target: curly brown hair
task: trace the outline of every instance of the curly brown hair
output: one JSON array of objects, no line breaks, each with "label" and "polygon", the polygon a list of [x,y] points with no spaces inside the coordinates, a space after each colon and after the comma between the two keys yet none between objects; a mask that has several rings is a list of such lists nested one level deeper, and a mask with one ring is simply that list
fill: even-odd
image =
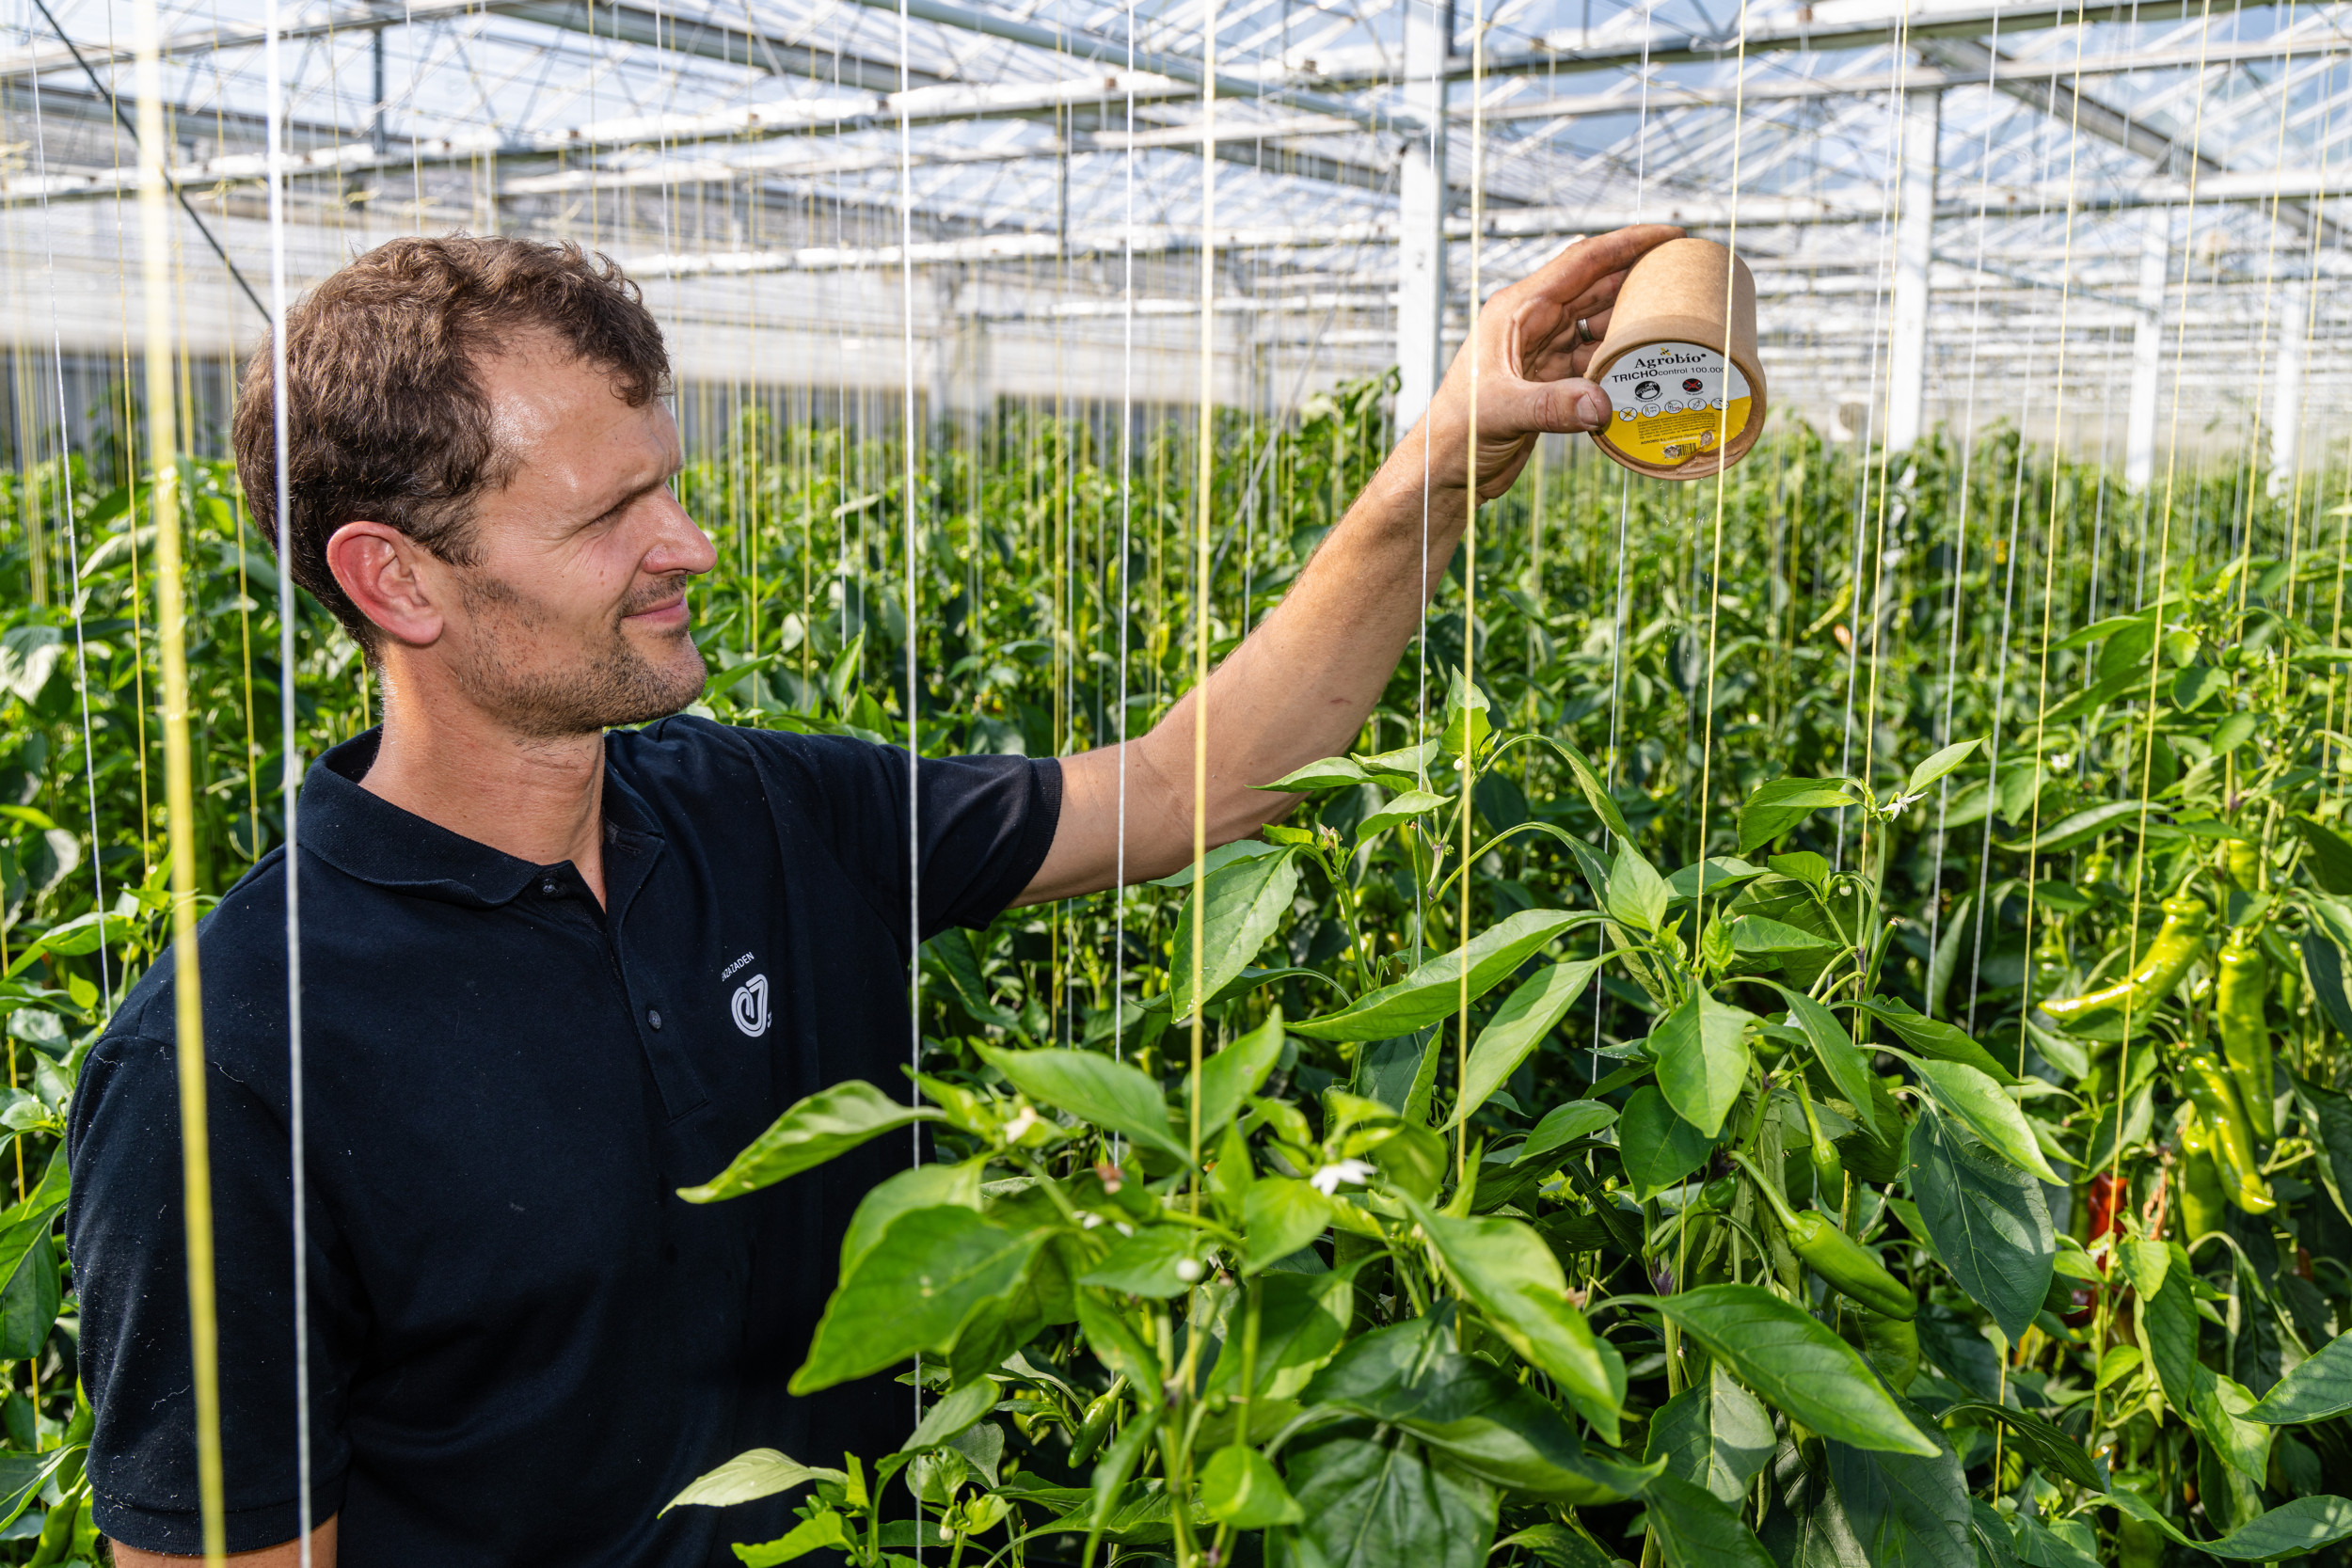
[{"label": "curly brown hair", "polygon": [[[636,287],[609,258],[564,244],[457,234],[397,239],[368,252],[328,277],[286,314],[289,513],[292,577],[327,608],[373,657],[376,631],[339,586],[326,563],[326,542],[346,522],[366,518],[390,526],[453,564],[475,562],[475,499],[513,478],[514,457],[501,448],[475,365],[518,331],[550,330],[582,359],[611,373],[616,393],[637,407],[668,390],[669,364],[661,332]],[[247,504],[264,536],[278,546],[272,355],[266,339],[245,365],[232,433],[238,472]]]}]

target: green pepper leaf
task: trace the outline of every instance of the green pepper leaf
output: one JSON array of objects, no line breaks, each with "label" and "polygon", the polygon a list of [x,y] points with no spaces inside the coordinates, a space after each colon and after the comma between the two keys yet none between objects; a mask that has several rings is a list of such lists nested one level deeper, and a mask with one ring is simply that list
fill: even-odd
[{"label": "green pepper leaf", "polygon": [[1677,1114],[1656,1087],[1645,1085],[1630,1095],[1618,1120],[1618,1147],[1627,1180],[1637,1202],[1645,1202],[1677,1184],[1706,1163],[1715,1142]]},{"label": "green pepper leaf", "polygon": [[1944,1409],[1945,1417],[1963,1416],[1983,1424],[1996,1423],[2008,1428],[2019,1450],[2034,1465],[2088,1490],[2098,1491],[2105,1485],[2101,1471],[2080,1444],[2044,1417],[1980,1399],[1958,1400]]},{"label": "green pepper leaf", "polygon": [[1181,1294],[1198,1281],[1199,1274],[1192,1279],[1184,1278],[1183,1266],[1189,1260],[1198,1270],[1204,1246],[1198,1232],[1180,1225],[1152,1225],[1118,1241],[1095,1267],[1080,1276],[1078,1283],[1136,1296],[1164,1299]]},{"label": "green pepper leaf", "polygon": [[1658,1533],[1666,1562],[1677,1568],[1778,1568],[1773,1560],[1736,1511],[1700,1485],[1669,1472],[1653,1479],[1647,1490],[1649,1526]]},{"label": "green pepper leaf", "polygon": [[924,1164],[896,1173],[867,1191],[855,1209],[842,1244],[838,1276],[848,1278],[893,1220],[913,1210],[955,1204],[979,1212],[982,1206],[981,1184],[985,1157],[956,1164]]},{"label": "green pepper leaf", "polygon": [[1750,1484],[1770,1460],[1777,1442],[1769,1412],[1719,1364],[1712,1364],[1705,1381],[1694,1383],[1662,1406],[1651,1419],[1645,1457],[1665,1464],[1666,1473],[1700,1486],[1725,1504],[1739,1507]]},{"label": "green pepper leaf", "polygon": [[1271,784],[1252,787],[1272,792],[1304,793],[1356,786],[1368,782],[1364,769],[1348,756],[1335,756],[1310,763]]},{"label": "green pepper leaf", "polygon": [[1212,1517],[1233,1528],[1248,1530],[1302,1523],[1305,1513],[1288,1491],[1272,1465],[1256,1449],[1237,1444],[1216,1449],[1201,1471],[1201,1502]]},{"label": "green pepper leaf", "polygon": [[1638,1495],[1658,1466],[1635,1467],[1586,1451],[1573,1428],[1555,1408],[1503,1370],[1484,1358],[1463,1354],[1455,1348],[1448,1316],[1443,1312],[1369,1333],[1352,1343],[1306,1386],[1302,1399],[1396,1426],[1466,1471],[1501,1487],[1545,1500],[1586,1507]]},{"label": "green pepper leaf", "polygon": [[2040,1312],[2052,1278],[2058,1245],[2041,1186],[2032,1177],[1971,1147],[1931,1111],[1913,1124],[1906,1140],[1906,1155],[1916,1209],[1937,1257],[1968,1297],[1985,1307],[2013,1344]]},{"label": "green pepper leaf", "polygon": [[911,1212],[894,1220],[828,1302],[803,1365],[791,1376],[790,1390],[802,1396],[879,1371],[921,1352],[949,1352],[967,1323],[1014,1293],[1048,1232],[1042,1229],[1014,1231],[994,1225],[966,1208],[946,1206]]},{"label": "green pepper leaf", "polygon": [[1768,782],[1751,793],[1738,815],[1738,852],[1742,858],[1788,832],[1816,810],[1850,806],[1859,803],[1839,781],[1787,778]]},{"label": "green pepper leaf", "polygon": [[1821,1434],[1860,1448],[1933,1457],[1940,1449],[1909,1420],[1859,1355],[1824,1324],[1798,1307],[1753,1285],[1708,1285],[1670,1296],[1631,1295],[1615,1298],[1621,1304],[1651,1307],[1696,1340],[1764,1400]]},{"label": "green pepper leaf", "polygon": [[[1250,964],[1289,911],[1298,884],[1297,850],[1286,847],[1275,854],[1248,858],[1210,873],[1187,902],[1176,927],[1170,960],[1170,1004],[1175,1020],[1190,1018],[1196,995],[1214,996]],[[1198,974],[1194,952],[1196,922],[1200,929]]]},{"label": "green pepper leaf", "polygon": [[1621,840],[1601,898],[1612,919],[1648,935],[1659,930],[1673,898],[1673,888],[1629,840]]},{"label": "green pepper leaf", "polygon": [[1200,1136],[1204,1145],[1221,1132],[1238,1112],[1243,1102],[1262,1086],[1279,1060],[1284,1043],[1283,1017],[1279,1006],[1270,1009],[1267,1018],[1259,1027],[1208,1057],[1202,1064],[1200,1093]]},{"label": "green pepper leaf", "polygon": [[1406,1204],[1450,1276],[1512,1348],[1547,1374],[1608,1443],[1614,1445],[1625,1387],[1624,1367],[1613,1349],[1596,1337],[1582,1314],[1568,1299],[1566,1281],[1557,1259],[1537,1232],[1519,1221],[1504,1218],[1458,1219],[1442,1216],[1408,1197]]},{"label": "green pepper leaf", "polygon": [[1865,1111],[1874,1103],[1875,1077],[1841,1022],[1826,1006],[1804,992],[1768,981],[1788,1004],[1790,1018],[1802,1030],[1835,1085],[1850,1103]]},{"label": "green pepper leaf", "polygon": [[2270,1561],[2307,1557],[2352,1536],[2352,1499],[2329,1495],[2300,1497],[2262,1514],[2217,1540],[2201,1542],[2186,1535],[2153,1505],[2127,1489],[2116,1487],[2101,1495],[2126,1515],[2153,1526],[2177,1544],[2207,1556],[2236,1561]]},{"label": "green pepper leaf", "polygon": [[1478,1034],[1469,1056],[1460,1097],[1446,1127],[1450,1129],[1466,1121],[1548,1037],[1604,960],[1596,958],[1551,964],[1515,990]]},{"label": "green pepper leaf", "polygon": [[844,1472],[802,1465],[772,1449],[755,1449],[740,1454],[696,1480],[665,1505],[661,1513],[678,1506],[728,1506],[776,1495],[812,1481],[847,1481]]},{"label": "green pepper leaf", "polygon": [[1918,1076],[1937,1104],[1966,1125],[1988,1148],[2015,1165],[2056,1186],[2062,1180],[2049,1167],[2024,1111],[1994,1079],[1965,1063],[1933,1060],[1898,1052]]},{"label": "green pepper leaf", "polygon": [[702,1185],[679,1190],[679,1196],[691,1203],[707,1203],[748,1194],[827,1162],[883,1133],[943,1115],[937,1109],[898,1104],[867,1082],[853,1080],[833,1085],[792,1105],[719,1174]]},{"label": "green pepper leaf", "polygon": [[1571,1101],[1546,1114],[1519,1148],[1514,1151],[1515,1164],[1525,1165],[1604,1128],[1618,1118],[1618,1110],[1605,1101],[1587,1098]]},{"label": "green pepper leaf", "polygon": [[1862,1010],[1882,1021],[1910,1049],[1928,1058],[1967,1065],[2000,1085],[2013,1086],[2024,1081],[1987,1052],[1962,1029],[1947,1022],[1928,1018],[1899,1000],[1879,997],[1859,1004]]},{"label": "green pepper leaf", "polygon": [[1921,795],[1927,787],[1950,772],[1967,759],[1981,743],[1980,739],[1972,738],[1942,748],[1915,767],[1907,782],[1905,793],[1914,796]]},{"label": "green pepper leaf", "polygon": [[1325,1436],[1295,1444],[1285,1452],[1285,1481],[1306,1517],[1295,1534],[1314,1555],[1290,1546],[1280,1529],[1267,1537],[1269,1568],[1484,1568],[1498,1519],[1498,1496],[1492,1485],[1436,1458],[1421,1442],[1396,1430],[1376,1437],[1369,1421],[1343,1425]]},{"label": "green pepper leaf", "polygon": [[1751,1057],[1743,1034],[1755,1016],[1698,990],[1662,1019],[1648,1037],[1648,1049],[1657,1065],[1658,1085],[1676,1112],[1709,1141],[1720,1135],[1725,1118],[1744,1089]]},{"label": "green pepper leaf", "polygon": [[[1341,1349],[1354,1316],[1354,1275],[1374,1254],[1368,1254],[1344,1267],[1308,1275],[1278,1271],[1264,1274],[1256,1286],[1261,1293],[1255,1397],[1282,1399],[1297,1393],[1316,1371]],[[1209,1374],[1204,1391],[1216,1397],[1240,1393],[1242,1357],[1237,1340],[1229,1340]]]},{"label": "green pepper leaf", "polygon": [[1157,1084],[1136,1067],[1093,1053],[1063,1049],[1014,1050],[977,1044],[974,1050],[1032,1101],[1071,1112],[1090,1123],[1188,1162],[1188,1150],[1170,1132],[1168,1105]]},{"label": "green pepper leaf", "polygon": [[2250,1409],[2243,1413],[2248,1420],[2274,1425],[2309,1424],[2352,1411],[2352,1334],[2340,1335],[2291,1370]]},{"label": "green pepper leaf", "polygon": [[1934,1442],[1936,1451],[1927,1456],[1862,1449],[1833,1439],[1824,1442],[1824,1464],[1846,1522],[1869,1564],[1902,1565],[1906,1568],[1979,1568],[1969,1528],[1968,1494],[1961,1464],[1935,1422],[1920,1422],[1920,1426]]},{"label": "green pepper leaf", "polygon": [[1468,970],[1467,998],[1474,1002],[1548,943],[1568,930],[1592,923],[1597,915],[1551,910],[1525,910],[1513,914],[1476,936],[1463,948],[1429,958],[1401,981],[1372,992],[1337,1013],[1288,1025],[1290,1034],[1317,1038],[1356,1041],[1380,1040],[1411,1033],[1455,1013],[1464,999],[1464,969]]},{"label": "green pepper leaf", "polygon": [[1246,1273],[1260,1273],[1313,1243],[1333,1221],[1333,1201],[1299,1179],[1268,1175],[1254,1181],[1243,1197],[1243,1227],[1247,1242]]}]

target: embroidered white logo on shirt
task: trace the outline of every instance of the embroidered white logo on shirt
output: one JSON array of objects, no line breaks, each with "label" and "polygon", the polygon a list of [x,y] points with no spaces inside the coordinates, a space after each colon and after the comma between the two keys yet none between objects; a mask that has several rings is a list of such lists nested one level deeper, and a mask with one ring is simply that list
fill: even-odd
[{"label": "embroidered white logo on shirt", "polygon": [[748,1037],[755,1037],[764,1034],[770,1023],[769,983],[764,973],[754,975],[734,992],[731,1010],[736,1026]]}]

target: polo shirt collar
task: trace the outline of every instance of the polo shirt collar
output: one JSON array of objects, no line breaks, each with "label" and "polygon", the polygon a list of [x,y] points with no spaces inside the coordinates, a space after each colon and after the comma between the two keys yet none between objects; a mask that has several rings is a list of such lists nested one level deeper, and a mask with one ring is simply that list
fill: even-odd
[{"label": "polo shirt collar", "polygon": [[[355,879],[407,894],[476,908],[496,908],[514,899],[547,869],[417,816],[364,788],[360,782],[375,759],[382,736],[380,725],[322,753],[308,771],[297,809],[302,848]],[[641,797],[613,772],[608,761],[603,803],[607,837],[635,849],[661,838],[652,814]]]}]

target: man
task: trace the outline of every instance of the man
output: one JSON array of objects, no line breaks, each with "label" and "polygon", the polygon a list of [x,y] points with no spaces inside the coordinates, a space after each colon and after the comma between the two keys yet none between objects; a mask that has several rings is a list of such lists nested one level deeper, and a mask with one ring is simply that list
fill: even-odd
[{"label": "man", "polygon": [[[925,933],[1114,882],[1121,757],[1111,748],[1064,759],[968,758],[922,764],[914,804],[901,752],[675,718],[703,687],[687,594],[714,553],[668,487],[681,461],[660,330],[618,271],[568,247],[457,237],[392,242],[330,277],[287,318],[290,507],[278,531],[269,355],[249,364],[234,436],[245,495],[299,581],[360,641],[381,680],[384,725],[318,759],[300,800],[308,1333],[316,1560],[371,1565],[729,1563],[724,1543],[782,1533],[785,1503],[658,1513],[691,1478],[755,1445],[814,1460],[894,1449],[909,1423],[905,1391],[885,1379],[803,1402],[783,1391],[825,1300],[849,1212],[904,1150],[879,1147],[752,1197],[703,1208],[679,1201],[798,1098],[849,1077],[898,1085],[913,902]],[[1249,788],[1349,745],[1382,689],[1464,528],[1474,379],[1482,496],[1507,490],[1541,433],[1594,429],[1610,410],[1582,371],[1627,265],[1677,230],[1652,227],[1584,241],[1491,302],[1432,405],[1269,617],[1208,681],[1210,842],[1248,834],[1291,803]],[[87,1063],[72,1110],[71,1239],[95,1430],[88,1461],[96,1521],[126,1565],[199,1550],[172,1050],[173,984],[167,961],[135,987]],[[258,1563],[292,1563],[298,1534],[285,922],[289,863],[273,853],[224,898],[202,930],[230,1547]],[[1127,877],[1162,876],[1190,857],[1195,692],[1125,752]]]}]

